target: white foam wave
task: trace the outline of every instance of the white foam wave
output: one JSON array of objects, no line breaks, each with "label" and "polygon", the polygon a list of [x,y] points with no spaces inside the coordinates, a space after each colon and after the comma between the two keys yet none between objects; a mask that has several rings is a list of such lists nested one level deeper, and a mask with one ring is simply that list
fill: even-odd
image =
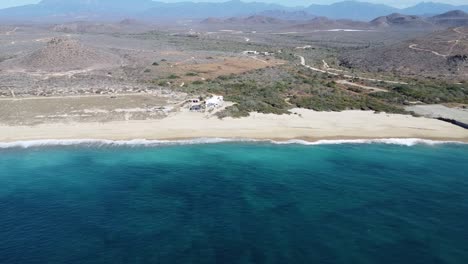
[{"label": "white foam wave", "polygon": [[124,140],[112,140],[90,139],[83,139],[55,140],[51,139],[45,140],[18,141],[12,142],[0,142],[0,149],[13,148],[27,148],[51,146],[74,146],[78,145],[87,146],[95,146],[99,147],[106,146],[150,146],[173,145],[213,144],[227,142],[242,142],[253,141],[255,140],[241,139],[210,138],[196,138],[198,139],[182,140],[148,140],[144,139]]},{"label": "white foam wave", "polygon": [[377,144],[400,145],[404,146],[427,145],[454,144],[467,144],[467,143],[455,141],[440,141],[412,138],[403,139],[401,138],[390,138],[386,139],[361,139],[339,140],[322,140],[314,141],[294,140],[290,140],[282,142],[271,142],[277,144],[290,144],[313,145],[326,145],[349,144]]},{"label": "white foam wave", "polygon": [[235,139],[219,138],[196,138],[198,139],[176,140],[148,140],[144,139],[126,140],[111,140],[89,139],[82,139],[76,140],[72,139],[68,140],[52,140],[54,139],[44,140],[18,141],[12,142],[0,142],[0,149],[17,148],[29,148],[51,146],[88,146],[93,147],[116,146],[133,146],[137,147],[139,146],[148,147],[170,145],[183,145],[206,144],[212,144],[232,142],[247,142],[268,143],[282,145],[290,144],[305,145],[326,145],[349,144],[384,144],[408,146],[420,145],[421,144],[428,145],[451,144],[467,144],[467,143],[455,141],[437,141],[413,138],[407,139],[392,138],[386,139],[364,139],[342,140],[320,140],[316,141],[294,140],[281,141],[269,140],[244,139],[240,138]]}]

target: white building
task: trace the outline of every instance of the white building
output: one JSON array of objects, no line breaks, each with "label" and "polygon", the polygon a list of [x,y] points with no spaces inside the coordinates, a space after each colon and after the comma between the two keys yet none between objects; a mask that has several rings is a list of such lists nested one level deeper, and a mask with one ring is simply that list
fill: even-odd
[{"label": "white building", "polygon": [[206,107],[209,108],[215,108],[223,106],[224,102],[224,97],[222,96],[213,96],[213,97],[207,100],[206,101]]}]

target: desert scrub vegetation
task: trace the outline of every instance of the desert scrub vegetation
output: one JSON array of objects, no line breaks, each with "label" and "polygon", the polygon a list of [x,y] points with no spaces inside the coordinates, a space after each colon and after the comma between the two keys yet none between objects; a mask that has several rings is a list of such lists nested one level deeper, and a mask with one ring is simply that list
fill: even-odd
[{"label": "desert scrub vegetation", "polygon": [[468,104],[468,85],[464,84],[452,84],[444,82],[439,82],[435,81],[431,82],[424,82],[420,81],[418,82],[406,85],[397,85],[391,86],[389,85],[385,88],[389,89],[390,93],[375,93],[371,96],[390,103],[396,103],[403,104],[409,101],[418,101],[429,104],[442,103],[459,103]]},{"label": "desert scrub vegetation", "polygon": [[200,80],[198,80],[191,83],[194,85],[200,85],[204,84],[204,82]]},{"label": "desert scrub vegetation", "polygon": [[289,105],[285,100],[283,93],[284,86],[279,83],[275,85],[271,86],[270,85],[264,86],[254,81],[244,81],[236,83],[228,83],[221,85],[213,82],[207,86],[205,92],[212,94],[219,94],[224,95],[225,100],[237,103],[218,114],[219,117],[224,117],[228,116],[237,117],[248,116],[250,112],[282,114],[288,113]]},{"label": "desert scrub vegetation", "polygon": [[356,110],[372,110],[377,112],[398,113],[404,114],[406,111],[400,107],[383,102],[367,95],[354,95],[337,90],[331,93],[323,93],[320,95],[293,96],[290,100],[290,102],[298,107],[319,111],[333,111]]},{"label": "desert scrub vegetation", "polygon": [[229,116],[238,117],[248,116],[250,112],[282,114],[287,114],[291,108],[298,107],[321,111],[366,110],[373,110],[378,112],[399,113],[406,113],[403,108],[396,104],[392,104],[378,98],[370,96],[365,93],[361,94],[338,87],[333,77],[321,74],[311,74],[305,71],[284,67],[276,67],[252,71],[248,73],[237,75],[221,76],[213,80],[207,81],[201,85],[193,83],[185,87],[176,88],[192,94],[216,94],[223,95],[227,101],[235,102],[235,104],[217,114],[221,118]]},{"label": "desert scrub vegetation", "polygon": [[179,79],[180,77],[178,75],[172,74],[168,76],[167,79],[174,80],[175,79]]}]

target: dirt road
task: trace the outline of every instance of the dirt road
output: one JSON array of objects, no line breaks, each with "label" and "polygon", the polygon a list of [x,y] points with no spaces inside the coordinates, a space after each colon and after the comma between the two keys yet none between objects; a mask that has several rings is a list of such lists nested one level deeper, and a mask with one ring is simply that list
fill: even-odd
[{"label": "dirt road", "polygon": [[352,79],[356,79],[368,81],[379,82],[383,82],[393,84],[408,84],[404,82],[393,81],[390,81],[378,79],[368,78],[356,76],[353,76],[345,74],[340,74],[325,70],[319,69],[320,68],[315,68],[309,65],[307,65],[304,57],[299,55],[295,55],[300,58],[300,64],[305,67],[314,71],[318,72],[325,73],[335,76],[341,76],[345,78]]},{"label": "dirt road", "polygon": [[453,31],[459,35],[458,39],[450,40],[446,42],[449,43],[453,43],[453,45],[451,45],[447,54],[443,54],[433,50],[429,49],[420,48],[416,47],[420,44],[413,44],[409,45],[409,48],[418,51],[422,51],[429,52],[437,56],[443,57],[445,58],[449,56],[453,53],[453,50],[466,35],[462,32],[460,31],[460,27],[458,28],[454,28]]}]

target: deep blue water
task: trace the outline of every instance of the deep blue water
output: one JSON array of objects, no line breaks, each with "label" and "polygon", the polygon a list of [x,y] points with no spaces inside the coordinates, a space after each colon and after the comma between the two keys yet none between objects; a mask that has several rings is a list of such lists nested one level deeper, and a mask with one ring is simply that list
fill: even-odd
[{"label": "deep blue water", "polygon": [[314,146],[226,143],[207,145],[183,145],[148,148],[112,147],[52,147],[0,150],[0,264],[55,263],[280,263],[425,263],[468,263],[468,145],[415,146],[411,147],[379,144],[355,145],[326,145]]}]

